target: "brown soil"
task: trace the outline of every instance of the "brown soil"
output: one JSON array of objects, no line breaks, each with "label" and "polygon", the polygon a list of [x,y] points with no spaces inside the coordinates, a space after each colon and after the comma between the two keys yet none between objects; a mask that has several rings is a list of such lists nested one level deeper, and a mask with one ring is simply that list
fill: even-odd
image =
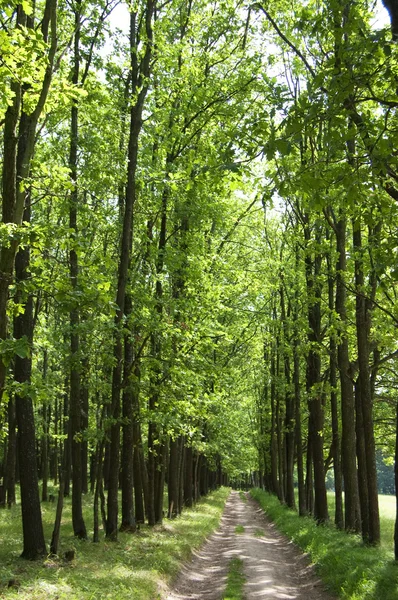
[{"label": "brown soil", "polygon": [[[237,557],[243,561],[246,580],[244,591],[245,600],[277,599],[306,600],[332,600],[332,596],[325,591],[310,565],[307,557],[289,540],[277,532],[276,528],[266,517],[256,502],[248,495],[246,501],[242,500],[238,492],[232,491],[227,501],[219,529],[211,536],[200,550],[194,554],[192,561],[183,568],[175,583],[173,590],[164,596],[168,600],[220,600],[225,589],[229,563],[232,558]],[[235,528],[239,525],[244,527],[244,533],[236,533]]]}]

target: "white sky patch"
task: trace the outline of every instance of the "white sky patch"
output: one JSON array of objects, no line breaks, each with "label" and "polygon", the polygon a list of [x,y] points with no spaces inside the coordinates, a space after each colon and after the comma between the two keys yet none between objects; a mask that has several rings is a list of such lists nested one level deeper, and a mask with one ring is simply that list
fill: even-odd
[{"label": "white sky patch", "polygon": [[386,8],[382,4],[381,0],[378,0],[376,4],[374,14],[375,14],[374,19],[372,22],[372,27],[375,29],[381,29],[388,26],[390,24],[390,20],[388,12]]},{"label": "white sky patch", "polygon": [[113,10],[110,16],[110,21],[112,29],[118,28],[126,34],[130,33],[129,32],[130,22],[130,14],[127,6],[124,2],[120,2]]},{"label": "white sky patch", "polygon": [[[122,31],[125,36],[128,36],[130,24],[130,14],[126,3],[122,0],[113,10],[109,18],[112,31],[118,29]],[[382,4],[381,0],[377,0],[375,4],[374,17],[371,24],[373,29],[381,29],[390,25],[390,21],[388,11]],[[113,46],[112,41],[112,35],[105,44],[104,54],[110,54]]]}]

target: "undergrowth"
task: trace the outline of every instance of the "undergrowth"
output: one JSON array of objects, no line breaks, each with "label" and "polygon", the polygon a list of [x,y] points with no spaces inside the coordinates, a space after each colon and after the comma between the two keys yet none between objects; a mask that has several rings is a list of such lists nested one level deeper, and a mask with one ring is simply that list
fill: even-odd
[{"label": "undergrowth", "polygon": [[309,517],[299,517],[297,513],[280,504],[276,497],[259,489],[255,489],[250,492],[280,531],[286,535],[304,551],[310,555],[311,560],[316,566],[317,572],[332,593],[345,600],[398,600],[398,565],[394,562],[392,551],[385,548],[383,542],[381,548],[364,547],[361,537],[339,531],[332,525],[317,526],[314,520]]},{"label": "undergrowth", "polygon": [[[169,583],[179,570],[181,562],[189,558],[192,549],[199,547],[204,540],[218,525],[230,489],[221,488],[199,501],[194,509],[185,509],[180,517],[173,520],[164,520],[163,525],[152,528],[143,525],[137,533],[119,533],[119,542],[108,542],[103,539],[97,544],[87,541],[79,541],[73,537],[70,500],[66,498],[61,529],[61,547],[58,555],[63,556],[64,551],[75,549],[75,559],[70,562],[48,559],[43,561],[31,562],[18,558],[22,550],[21,511],[19,504],[11,509],[0,510],[0,598],[26,600],[103,600],[107,599],[118,600],[152,600],[159,597],[158,590],[163,581]],[[42,507],[46,541],[50,541],[54,520],[55,504],[44,503]],[[88,532],[92,527],[92,495],[85,496],[84,509]],[[13,586],[7,587],[12,580]]]}]

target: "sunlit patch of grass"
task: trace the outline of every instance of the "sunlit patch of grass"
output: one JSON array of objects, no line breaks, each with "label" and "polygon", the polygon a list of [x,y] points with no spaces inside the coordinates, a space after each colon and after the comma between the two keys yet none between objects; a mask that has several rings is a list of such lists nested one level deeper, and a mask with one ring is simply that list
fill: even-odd
[{"label": "sunlit patch of grass", "polygon": [[243,589],[246,578],[244,574],[243,567],[243,561],[238,558],[233,558],[230,562],[226,589],[222,597],[222,600],[243,600]]},{"label": "sunlit patch of grass", "polygon": [[245,529],[243,525],[237,525],[235,528],[235,532],[236,534],[240,534],[244,533]]},{"label": "sunlit patch of grass", "polygon": [[[9,510],[0,510],[0,598],[24,600],[108,600],[131,600],[152,600],[158,596],[158,588],[162,581],[169,583],[179,570],[182,562],[190,557],[192,549],[199,547],[205,539],[218,525],[229,489],[221,488],[200,501],[193,509],[186,509],[180,517],[169,521],[165,519],[164,525],[151,528],[144,526],[136,533],[120,533],[118,542],[112,543],[102,539],[98,544],[73,538],[70,500],[66,499],[61,531],[60,559],[49,559],[32,563],[18,558],[22,550],[21,516],[19,505]],[[56,507],[54,503],[42,504],[45,535],[48,544],[51,537]],[[92,497],[89,493],[84,500],[84,510],[87,529],[92,538]],[[74,548],[75,559],[68,563],[62,559],[64,551]],[[10,579],[16,579],[19,587],[7,588]]]},{"label": "sunlit patch of grass", "polygon": [[318,573],[330,590],[338,597],[347,600],[397,600],[398,594],[397,567],[394,561],[391,546],[387,551],[383,546],[379,548],[365,547],[360,537],[337,530],[332,524],[317,526],[312,518],[299,517],[297,513],[282,506],[276,497],[261,490],[256,489],[251,492],[254,498],[258,500],[264,510],[280,530],[289,537],[306,552],[310,555],[312,561],[316,566]]},{"label": "sunlit patch of grass", "polygon": [[[395,496],[378,494],[379,499],[380,525],[381,531],[381,547],[387,550],[392,550],[393,545],[396,504]],[[335,494],[329,491],[327,495],[329,512],[331,522],[334,522],[335,502]],[[344,494],[343,499],[344,501]]]},{"label": "sunlit patch of grass", "polygon": [[239,490],[239,495],[241,500],[245,502],[247,502],[247,497],[246,493],[241,490],[240,492]]}]

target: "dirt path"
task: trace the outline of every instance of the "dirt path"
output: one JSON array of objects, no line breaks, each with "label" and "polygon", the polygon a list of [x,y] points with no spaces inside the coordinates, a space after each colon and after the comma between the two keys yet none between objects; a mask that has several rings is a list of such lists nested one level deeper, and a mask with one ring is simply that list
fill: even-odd
[{"label": "dirt path", "polygon": [[[293,544],[277,532],[273,524],[269,522],[256,502],[248,496],[247,502],[241,499],[238,492],[232,491],[228,499],[219,529],[210,537],[201,550],[196,553],[191,562],[184,567],[175,583],[174,589],[165,596],[166,600],[220,600],[225,587],[229,563],[232,558],[237,557],[243,560],[245,574],[247,579],[244,591],[245,600],[279,599],[304,600],[334,600],[323,589],[307,559]],[[235,533],[235,528],[239,525],[244,527],[244,533]]]}]

